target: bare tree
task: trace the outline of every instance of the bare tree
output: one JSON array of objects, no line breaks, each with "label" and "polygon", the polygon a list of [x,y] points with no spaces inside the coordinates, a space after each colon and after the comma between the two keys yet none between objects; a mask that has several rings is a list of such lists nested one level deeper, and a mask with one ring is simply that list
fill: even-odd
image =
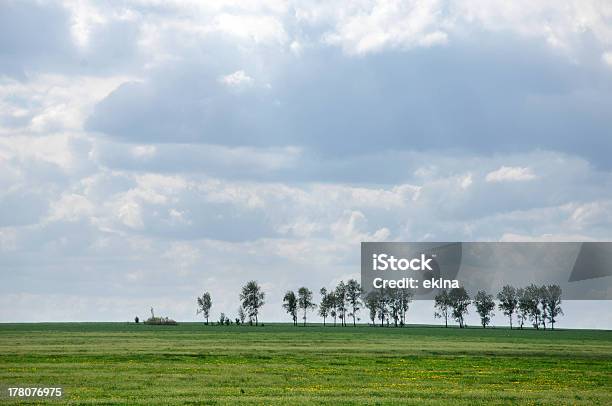
[{"label": "bare tree", "polygon": [[497,298],[499,301],[498,307],[509,319],[510,328],[511,330],[513,325],[512,323],[513,315],[516,311],[518,306],[517,290],[511,285],[506,285],[502,287],[502,290],[497,294]]},{"label": "bare tree", "polygon": [[196,315],[197,314],[202,313],[204,318],[206,319],[206,323],[208,326],[209,320],[210,310],[212,306],[212,301],[211,296],[209,292],[205,292],[202,296],[197,298],[197,303],[198,307]]}]

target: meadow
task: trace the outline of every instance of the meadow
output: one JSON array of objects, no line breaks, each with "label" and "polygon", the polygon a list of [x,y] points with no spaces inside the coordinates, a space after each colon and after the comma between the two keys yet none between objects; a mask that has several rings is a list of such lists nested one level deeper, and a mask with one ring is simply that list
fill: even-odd
[{"label": "meadow", "polygon": [[[235,326],[206,326],[200,323],[182,323],[177,326],[151,326],[122,323],[50,323],[46,324],[0,324],[0,386],[63,386],[66,396],[55,404],[124,404],[128,405],[211,404],[450,404],[454,405],[527,404],[612,404],[612,332],[587,330],[521,331],[503,328],[467,329],[415,326],[400,328],[295,326],[280,324],[267,324],[263,327]],[[3,404],[18,404],[17,400],[2,399]]]}]

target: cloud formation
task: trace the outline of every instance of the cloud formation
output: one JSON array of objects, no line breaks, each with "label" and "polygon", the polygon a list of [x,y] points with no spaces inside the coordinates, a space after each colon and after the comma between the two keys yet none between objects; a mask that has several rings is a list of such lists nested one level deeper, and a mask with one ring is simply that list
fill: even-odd
[{"label": "cloud formation", "polygon": [[129,319],[152,306],[177,319],[194,319],[192,299],[204,289],[213,292],[216,310],[232,314],[237,306],[237,288],[245,279],[258,278],[270,293],[264,316],[269,320],[283,318],[279,304],[284,290],[306,284],[315,289],[357,275],[360,240],[420,241],[451,240],[609,240],[611,236],[612,175],[610,164],[612,119],[611,6],[597,1],[521,1],[517,3],[481,1],[359,1],[343,7],[333,2],[250,1],[178,2],[148,0],[133,2],[5,2],[0,5],[0,267],[3,278],[0,320]]},{"label": "cloud formation", "polygon": [[487,182],[494,182],[517,181],[527,181],[535,179],[536,177],[528,167],[513,167],[503,166],[498,169],[494,171],[488,173],[485,178]]}]

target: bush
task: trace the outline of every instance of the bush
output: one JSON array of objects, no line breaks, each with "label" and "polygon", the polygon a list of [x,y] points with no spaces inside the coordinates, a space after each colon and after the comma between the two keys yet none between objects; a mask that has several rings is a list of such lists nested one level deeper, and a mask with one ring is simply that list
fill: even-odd
[{"label": "bush", "polygon": [[154,325],[177,325],[178,323],[174,320],[167,317],[151,317],[144,322],[145,324]]}]

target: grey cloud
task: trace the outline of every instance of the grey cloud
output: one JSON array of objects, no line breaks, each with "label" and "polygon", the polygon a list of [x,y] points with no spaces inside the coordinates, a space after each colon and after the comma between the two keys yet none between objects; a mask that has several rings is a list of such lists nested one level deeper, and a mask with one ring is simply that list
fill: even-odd
[{"label": "grey cloud", "polygon": [[[230,145],[275,146],[295,145],[311,149],[318,154],[338,156],[396,149],[450,150],[455,149],[482,152],[515,152],[541,148],[579,154],[604,167],[608,166],[607,155],[612,147],[606,134],[612,126],[610,116],[602,113],[610,101],[612,82],[609,73],[585,66],[572,66],[546,49],[532,44],[493,35],[486,43],[456,43],[443,49],[422,49],[357,58],[346,58],[334,49],[314,50],[298,59],[288,59],[281,56],[265,62],[275,73],[270,78],[271,88],[261,87],[238,92],[225,88],[215,81],[219,71],[210,71],[202,61],[177,71],[176,67],[166,75],[160,73],[147,82],[122,86],[99,104],[88,122],[88,129],[135,142],[185,142]],[[246,72],[253,66],[243,59]],[[505,42],[501,50],[497,44]]]},{"label": "grey cloud", "polygon": [[74,50],[70,39],[69,24],[69,15],[67,11],[57,4],[35,4],[27,2],[15,1],[4,1],[0,6],[0,72],[17,77],[23,77],[26,71],[35,66],[42,67],[46,70],[53,70],[62,59],[70,56]]},{"label": "grey cloud", "polygon": [[15,1],[11,0],[0,3],[0,73],[25,81],[29,75],[40,73],[79,74],[109,74],[134,69],[143,62],[137,46],[140,29],[139,25],[132,21],[113,18],[111,14],[104,16],[109,19],[102,24],[83,23],[84,29],[88,29],[90,41],[81,46],[76,42],[72,30],[75,25],[71,15],[76,11],[56,2]]}]

